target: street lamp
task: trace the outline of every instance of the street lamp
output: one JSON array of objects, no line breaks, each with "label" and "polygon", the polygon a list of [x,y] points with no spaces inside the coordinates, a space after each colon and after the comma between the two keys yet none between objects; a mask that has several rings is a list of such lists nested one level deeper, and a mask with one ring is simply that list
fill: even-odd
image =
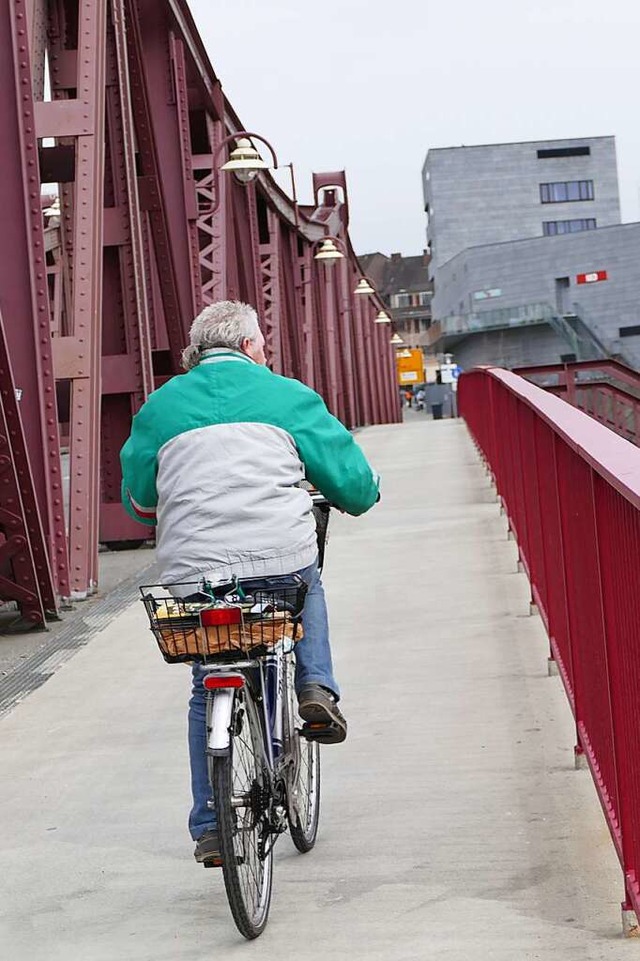
[{"label": "street lamp", "polygon": [[391,323],[391,319],[387,313],[381,309],[375,318],[375,323],[384,324]]},{"label": "street lamp", "polygon": [[[240,131],[222,139],[218,145],[213,155],[212,161],[215,195],[215,201],[213,205],[205,214],[212,215],[219,209],[220,200],[218,160],[223,149],[230,143],[235,141],[235,147],[231,152],[228,160],[219,169],[226,171],[231,171],[242,184],[246,185],[252,181],[261,170],[269,169],[269,165],[264,161],[250,139],[258,140],[265,144],[271,153],[273,169],[278,169],[277,157],[273,148],[269,142],[261,136],[247,131]],[[206,212],[200,211],[200,215]]]},{"label": "street lamp", "polygon": [[229,160],[219,168],[233,172],[241,183],[246,184],[252,181],[260,170],[268,169],[268,165],[261,157],[258,151],[247,137],[240,137],[236,142],[235,148],[231,151]]},{"label": "street lamp", "polygon": [[404,344],[404,342],[397,332],[394,332],[394,333],[390,341],[391,344],[396,346]]},{"label": "street lamp", "polygon": [[374,288],[371,286],[366,278],[362,278],[358,283],[357,287],[354,290],[354,294],[362,295],[374,294],[375,292]]},{"label": "street lamp", "polygon": [[328,265],[333,264],[336,260],[343,259],[345,255],[336,246],[336,242],[342,245],[342,243],[338,238],[332,237],[328,237],[323,240],[319,251],[314,255],[314,259],[318,261],[323,261]]}]

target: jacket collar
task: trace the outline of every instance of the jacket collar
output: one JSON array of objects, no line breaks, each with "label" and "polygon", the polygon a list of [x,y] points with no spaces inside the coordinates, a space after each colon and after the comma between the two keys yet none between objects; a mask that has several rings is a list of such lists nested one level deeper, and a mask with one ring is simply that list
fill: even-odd
[{"label": "jacket collar", "polygon": [[255,361],[242,351],[224,347],[218,348],[209,348],[203,351],[198,366],[205,364],[210,364],[229,361],[236,361],[247,362],[255,365]]}]

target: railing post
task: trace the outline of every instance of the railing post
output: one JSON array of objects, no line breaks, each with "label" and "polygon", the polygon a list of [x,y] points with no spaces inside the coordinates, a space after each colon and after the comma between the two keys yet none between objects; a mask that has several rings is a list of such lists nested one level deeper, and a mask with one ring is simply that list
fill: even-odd
[{"label": "railing post", "polygon": [[572,406],[576,406],[576,371],[574,367],[565,364],[564,369],[564,382],[566,389],[566,399]]}]

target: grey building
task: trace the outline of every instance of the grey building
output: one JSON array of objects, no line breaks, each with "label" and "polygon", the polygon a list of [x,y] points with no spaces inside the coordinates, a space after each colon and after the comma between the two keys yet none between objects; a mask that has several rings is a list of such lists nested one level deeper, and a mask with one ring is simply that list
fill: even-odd
[{"label": "grey building", "polygon": [[434,352],[453,352],[462,367],[488,362],[510,367],[613,355],[640,367],[640,224],[621,225],[614,137],[592,138],[489,145],[429,150],[423,172],[434,290],[429,345]]},{"label": "grey building", "polygon": [[469,247],[534,237],[584,231],[621,223],[614,136],[590,138],[429,149],[423,169],[423,185],[425,208],[428,218],[427,234],[431,253],[431,272],[436,281],[439,268],[461,251]]},{"label": "grey building", "polygon": [[510,367],[526,364],[558,363],[561,359],[581,359],[609,355],[617,356],[636,367],[640,367],[640,222],[571,234],[533,238],[466,248],[440,267],[437,274],[437,319],[430,331],[431,346],[436,350],[454,352],[457,362],[464,367],[488,362]]}]

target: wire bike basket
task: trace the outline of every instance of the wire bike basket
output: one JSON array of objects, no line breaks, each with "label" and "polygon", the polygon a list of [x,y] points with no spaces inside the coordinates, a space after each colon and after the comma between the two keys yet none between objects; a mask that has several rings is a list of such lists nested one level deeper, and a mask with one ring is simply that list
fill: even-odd
[{"label": "wire bike basket", "polygon": [[266,653],[282,640],[298,641],[301,633],[300,626],[307,586],[297,574],[259,580],[244,579],[213,587],[206,579],[178,584],[141,586],[140,590],[152,631],[165,661],[172,663],[209,660],[228,661],[238,657]]}]

